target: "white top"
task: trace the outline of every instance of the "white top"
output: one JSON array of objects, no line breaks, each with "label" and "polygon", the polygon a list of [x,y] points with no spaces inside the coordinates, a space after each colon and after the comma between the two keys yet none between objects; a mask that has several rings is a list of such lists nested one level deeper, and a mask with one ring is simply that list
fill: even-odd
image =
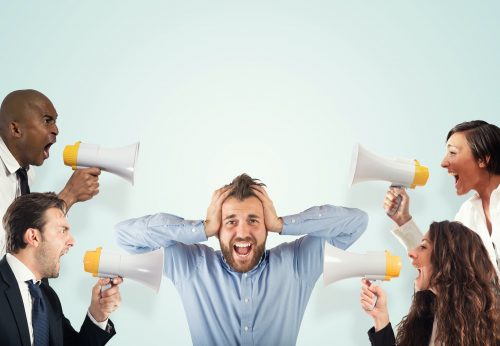
[{"label": "white top", "polygon": [[[500,275],[500,185],[492,193],[490,197],[490,217],[492,228],[491,236],[488,230],[484,211],[480,197],[477,193],[462,204],[462,205],[455,217],[455,220],[460,222],[472,230],[480,236],[492,262],[497,270],[497,275]],[[419,245],[423,235],[413,220],[411,220],[400,227],[393,230],[393,233],[408,250],[412,249]]]},{"label": "white top", "polygon": [[[21,196],[20,184],[16,172],[21,167],[7,147],[0,136],[0,259],[5,253],[5,231],[3,227],[3,217],[7,209],[16,197]],[[28,178],[28,182],[30,186],[34,180],[35,175],[33,170],[30,165],[27,169]]]}]

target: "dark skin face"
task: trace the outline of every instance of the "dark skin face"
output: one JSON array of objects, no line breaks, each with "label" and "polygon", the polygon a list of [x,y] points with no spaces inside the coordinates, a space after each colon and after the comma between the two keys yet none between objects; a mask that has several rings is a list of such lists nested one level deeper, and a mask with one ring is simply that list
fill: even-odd
[{"label": "dark skin face", "polygon": [[56,142],[56,137],[59,132],[56,123],[57,117],[57,113],[52,103],[46,96],[35,90],[19,90],[11,93],[5,98],[0,109],[0,135],[15,158],[22,167],[26,167],[30,165],[40,166],[49,156],[49,152],[50,146]]}]

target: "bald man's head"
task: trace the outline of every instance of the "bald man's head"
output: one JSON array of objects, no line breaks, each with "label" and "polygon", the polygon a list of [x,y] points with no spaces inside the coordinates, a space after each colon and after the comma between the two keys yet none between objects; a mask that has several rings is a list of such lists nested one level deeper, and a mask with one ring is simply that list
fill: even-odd
[{"label": "bald man's head", "polygon": [[29,89],[14,91],[8,94],[3,101],[0,107],[0,135],[7,147],[22,167],[30,165],[41,165],[49,155],[50,146],[55,143],[58,130],[56,125],[57,113],[52,103],[45,95],[38,91]]}]

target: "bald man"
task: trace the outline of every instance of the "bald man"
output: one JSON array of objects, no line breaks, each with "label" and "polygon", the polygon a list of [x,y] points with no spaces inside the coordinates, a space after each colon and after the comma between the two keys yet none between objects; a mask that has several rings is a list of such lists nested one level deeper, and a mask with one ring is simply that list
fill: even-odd
[{"label": "bald man", "polygon": [[[27,180],[28,185],[34,181],[34,173],[31,166],[41,166],[49,156],[51,146],[55,143],[59,131],[56,123],[58,115],[51,101],[41,92],[34,90],[18,90],[7,94],[0,107],[0,220],[8,207],[16,197],[27,192],[22,180]],[[74,172],[58,196],[65,201],[68,211],[74,203],[89,200],[99,192],[98,176],[101,170],[94,168],[79,169]],[[5,252],[5,232],[0,221],[0,258]]]}]

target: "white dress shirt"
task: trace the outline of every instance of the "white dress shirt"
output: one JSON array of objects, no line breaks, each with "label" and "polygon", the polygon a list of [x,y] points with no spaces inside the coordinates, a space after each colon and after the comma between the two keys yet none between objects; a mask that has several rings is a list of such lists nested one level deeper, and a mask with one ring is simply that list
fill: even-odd
[{"label": "white dress shirt", "polygon": [[[0,259],[5,253],[5,231],[1,221],[7,209],[16,197],[21,196],[20,184],[16,172],[21,167],[7,147],[0,136]],[[34,171],[30,165],[27,169],[28,178],[28,182],[30,186],[34,180]]]}]

